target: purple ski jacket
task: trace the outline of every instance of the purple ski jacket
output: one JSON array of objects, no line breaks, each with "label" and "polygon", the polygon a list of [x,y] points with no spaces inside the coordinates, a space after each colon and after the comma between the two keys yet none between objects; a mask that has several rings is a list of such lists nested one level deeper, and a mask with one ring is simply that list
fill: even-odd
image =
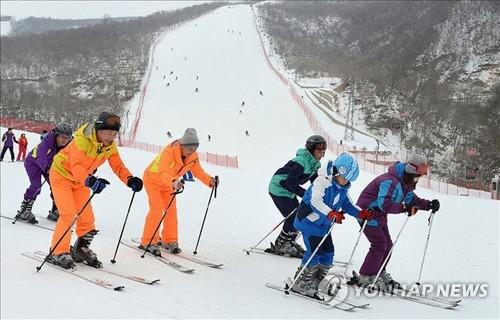
[{"label": "purple ski jacket", "polygon": [[26,168],[30,167],[30,170],[34,170],[38,169],[45,175],[46,175],[53,161],[55,155],[61,148],[57,147],[56,139],[57,135],[54,130],[51,130],[43,140],[29,153],[27,157],[25,166]]},{"label": "purple ski jacket", "polygon": [[14,133],[5,132],[2,137],[2,142],[4,142],[4,146],[7,147],[13,147],[14,142],[17,143],[19,143],[18,142],[15,137]]},{"label": "purple ski jacket", "polygon": [[420,209],[425,210],[429,210],[430,201],[419,198],[414,192],[414,187],[403,184],[403,176],[405,163],[399,162],[389,167],[388,172],[377,177],[367,185],[360,195],[356,205],[364,209],[372,209],[374,212],[374,218],[366,224],[372,226],[383,226],[387,225],[387,214],[391,213],[395,214],[405,212],[405,206],[412,205],[416,206]]}]

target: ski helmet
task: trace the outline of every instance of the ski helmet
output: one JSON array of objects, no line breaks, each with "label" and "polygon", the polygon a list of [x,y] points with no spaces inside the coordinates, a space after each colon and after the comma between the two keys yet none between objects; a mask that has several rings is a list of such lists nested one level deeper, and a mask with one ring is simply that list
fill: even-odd
[{"label": "ski helmet", "polygon": [[73,131],[71,127],[68,123],[62,122],[61,122],[57,124],[56,125],[54,129],[54,130],[56,134],[65,136],[70,137],[72,137]]},{"label": "ski helmet", "polygon": [[351,182],[355,181],[359,174],[359,167],[356,160],[350,155],[346,153],[342,153],[334,162],[334,165],[336,169],[336,173],[333,175],[339,175],[343,177],[347,180]]},{"label": "ski helmet", "polygon": [[322,136],[318,135],[314,135],[309,137],[306,141],[305,147],[311,154],[317,149],[323,149],[323,150],[327,148],[327,144],[325,139]]}]

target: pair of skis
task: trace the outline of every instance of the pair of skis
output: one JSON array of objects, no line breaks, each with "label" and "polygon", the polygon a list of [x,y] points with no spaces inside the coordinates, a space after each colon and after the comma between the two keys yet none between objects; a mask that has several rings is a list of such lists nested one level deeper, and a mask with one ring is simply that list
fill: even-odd
[{"label": "pair of skis", "polygon": [[[118,285],[105,279],[91,275],[86,271],[95,270],[100,272],[109,274],[129,280],[148,285],[152,285],[159,282],[161,279],[147,279],[140,276],[123,273],[118,271],[105,268],[95,268],[82,263],[76,267],[71,269],[66,269],[52,263],[48,263],[49,266],[72,275],[79,278],[104,288],[116,291],[122,291],[125,287],[122,285]],[[34,252],[24,252],[20,254],[37,262],[43,262],[47,253],[40,251]]]},{"label": "pair of skis", "polygon": [[[334,296],[324,295],[320,298],[319,296],[315,298],[300,294],[295,292],[288,289],[288,285],[285,285],[285,287],[270,283],[266,283],[265,286],[268,288],[275,290],[280,291],[288,295],[289,294],[320,304],[326,308],[333,308],[344,311],[348,312],[353,311],[357,309],[366,309],[370,304],[356,304],[346,300],[342,300]],[[294,282],[289,278],[287,282]]]},{"label": "pair of skis", "polygon": [[[190,261],[197,264],[205,266],[210,268],[219,269],[223,267],[223,264],[211,262],[200,258],[188,255],[183,253],[175,254],[170,253],[166,250],[162,248],[162,256],[155,256],[148,253],[147,255],[154,258],[159,261],[173,268],[178,271],[185,273],[193,273],[195,270],[180,264],[173,260],[167,257],[173,256]],[[140,242],[138,238],[132,238],[131,242],[123,241],[121,243],[126,246],[142,253],[145,250],[139,249]]]},{"label": "pair of skis", "polygon": [[[389,292],[372,289],[372,290],[380,292],[386,296],[390,296],[434,307],[446,309],[453,309],[458,306],[462,299],[448,299],[439,297],[427,296],[419,295],[412,291],[400,288],[396,288]],[[359,275],[353,271],[353,277],[344,285],[350,286],[359,290],[371,290],[368,288],[362,288],[355,284]],[[329,275],[344,276],[342,275],[333,273],[329,273]]]}]

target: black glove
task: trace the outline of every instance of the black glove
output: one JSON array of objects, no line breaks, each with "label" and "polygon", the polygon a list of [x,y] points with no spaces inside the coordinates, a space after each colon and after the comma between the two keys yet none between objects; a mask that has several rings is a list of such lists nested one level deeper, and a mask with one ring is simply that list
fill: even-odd
[{"label": "black glove", "polygon": [[436,199],[435,199],[429,202],[429,209],[435,211],[433,212],[437,212],[440,208],[440,202]]},{"label": "black glove", "polygon": [[99,194],[106,186],[110,184],[110,182],[105,179],[101,178],[97,178],[94,176],[90,176],[86,178],[85,185],[91,189],[95,194]]},{"label": "black glove", "polygon": [[138,177],[129,177],[127,182],[127,186],[133,190],[131,191],[137,192],[141,191],[143,187],[143,180]]}]

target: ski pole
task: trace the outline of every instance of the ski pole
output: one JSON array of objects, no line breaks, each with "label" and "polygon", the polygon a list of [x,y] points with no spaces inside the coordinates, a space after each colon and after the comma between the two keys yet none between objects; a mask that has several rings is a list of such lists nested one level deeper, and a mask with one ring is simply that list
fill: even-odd
[{"label": "ski pole", "polygon": [[215,196],[216,198],[216,193],[218,181],[218,176],[215,176],[215,185],[212,189],[209,199],[204,217],[200,231],[195,249],[193,252],[193,256],[197,254],[197,250],[200,240],[201,236],[204,226],[208,211],[211,200],[214,193],[215,191]]},{"label": "ski pole", "polygon": [[95,195],[96,194],[94,191],[82,208],[77,214],[70,225],[56,243],[55,246],[50,249],[49,253],[45,258],[41,265],[37,267],[36,266],[37,273],[41,269],[47,260],[53,253],[54,251],[63,239],[65,236],[71,229],[74,224]]},{"label": "ski pole", "polygon": [[416,283],[419,287],[421,285],[420,283],[422,272],[427,250],[431,232],[434,214],[435,214],[435,210],[432,210],[429,220],[429,228],[425,247],[422,260],[420,269],[418,279]]},{"label": "ski pole", "polygon": [[[41,189],[43,186],[47,181],[45,178],[43,182],[41,185],[37,190],[36,193],[38,193]],[[15,224],[17,221],[19,217],[20,216],[16,215],[14,221],[10,222],[13,224]]]},{"label": "ski pole", "polygon": [[332,222],[332,224],[330,228],[311,255],[304,265],[302,267],[298,274],[296,275],[294,280],[291,285],[287,288],[284,291],[286,295],[289,295],[291,289],[295,284],[300,277],[300,276],[308,265],[319,249],[323,243],[330,234],[332,231],[335,224],[336,218],[334,218]]},{"label": "ski pole", "polygon": [[367,224],[368,220],[364,219],[363,225],[362,226],[359,232],[356,242],[352,251],[349,259],[345,268],[344,275],[345,276],[347,276],[347,272],[352,260],[354,254],[359,242],[361,235],[363,232]]},{"label": "ski pole", "polygon": [[137,191],[134,191],[129,205],[128,209],[123,226],[122,227],[121,233],[118,240],[115,252],[113,257],[110,261],[112,264],[116,263],[116,260],[115,260],[117,253],[122,237],[125,227],[131,208],[136,192]]},{"label": "ski pole", "polygon": [[293,210],[291,212],[275,226],[274,226],[272,230],[267,233],[264,237],[253,246],[252,246],[249,248],[251,249],[246,251],[247,255],[248,255],[257,248],[260,243],[261,243],[271,234],[282,224],[297,211],[297,208]]},{"label": "ski pole", "polygon": [[166,216],[168,211],[176,196],[178,194],[182,193],[184,189],[184,187],[182,187],[182,188],[172,193],[171,192],[172,197],[167,207],[164,211],[163,215],[160,220],[148,244],[145,249],[143,255],[142,253],[141,258],[144,258],[146,253],[147,253],[150,246],[161,224]]},{"label": "ski pole", "polygon": [[400,230],[389,252],[379,270],[372,284],[371,283],[369,287],[369,291],[370,293],[374,285],[378,279],[381,273],[388,261],[388,260],[392,254],[393,251],[400,236],[408,221],[411,216],[412,215],[408,214],[403,225]]}]

